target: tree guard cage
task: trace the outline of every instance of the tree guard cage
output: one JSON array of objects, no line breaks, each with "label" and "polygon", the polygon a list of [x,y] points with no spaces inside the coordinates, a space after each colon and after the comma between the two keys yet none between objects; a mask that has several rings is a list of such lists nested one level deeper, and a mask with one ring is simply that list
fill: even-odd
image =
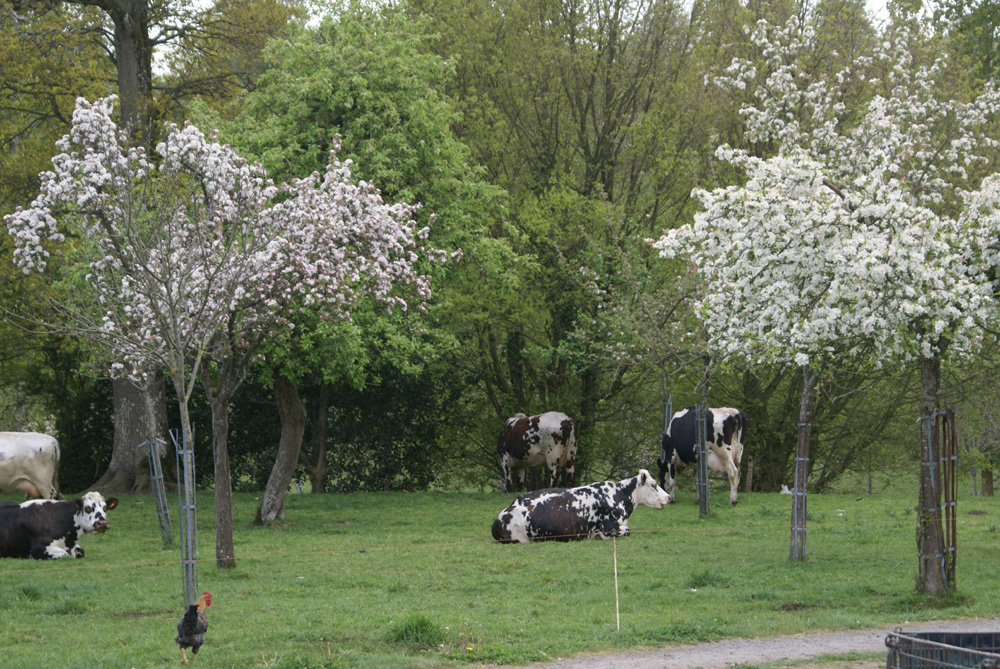
[{"label": "tree guard cage", "polygon": [[173,546],[172,534],[163,476],[160,460],[161,445],[165,445],[165,441],[157,438],[140,443],[136,448],[147,447],[150,476],[150,488],[155,500],[163,544],[167,546]]},{"label": "tree guard cage", "polygon": [[663,427],[661,437],[661,460],[667,465],[667,456],[664,445],[664,439],[667,433],[673,413],[672,404],[672,393],[670,393],[663,402]]},{"label": "tree guard cage", "polygon": [[666,383],[666,379],[664,376],[664,389],[661,391],[664,397],[663,408],[663,425],[660,444],[661,452],[660,460],[664,463],[663,467],[669,467],[669,462],[664,443],[673,413],[673,401],[672,392],[668,395],[665,389]]},{"label": "tree guard cage", "polygon": [[792,511],[790,533],[790,561],[796,561],[805,560],[806,546],[808,462],[809,442],[811,430],[811,423],[799,423],[798,428],[798,439],[796,452]]},{"label": "tree guard cage", "polygon": [[942,489],[943,494],[942,511],[944,526],[944,539],[943,568],[946,582],[953,590],[956,586],[956,553],[957,549],[956,492],[957,433],[954,410],[947,409],[937,414],[936,426],[940,437]]},{"label": "tree guard cage", "polygon": [[931,505],[925,512],[931,523],[937,527],[940,544],[933,557],[940,566],[943,580],[947,588],[954,589],[956,584],[957,529],[956,514],[957,501],[956,496],[957,431],[954,410],[946,409],[927,417],[922,422],[922,438],[927,445],[928,461],[922,462],[922,467],[929,471],[932,498]]},{"label": "tree guard cage", "polygon": [[187,435],[182,436],[183,445],[178,445],[177,431],[171,430],[170,435],[175,447],[178,473],[178,499],[180,523],[182,557],[181,561],[185,610],[194,603],[198,596],[197,569],[196,504],[195,495],[195,469],[192,433],[189,445]]}]

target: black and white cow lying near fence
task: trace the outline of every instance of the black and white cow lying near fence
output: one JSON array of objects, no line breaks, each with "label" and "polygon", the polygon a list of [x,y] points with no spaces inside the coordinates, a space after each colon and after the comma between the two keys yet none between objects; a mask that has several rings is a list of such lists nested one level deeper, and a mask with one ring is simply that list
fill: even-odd
[{"label": "black and white cow lying near fence", "polygon": [[9,503],[0,504],[0,557],[52,559],[70,556],[78,558],[84,557],[84,549],[77,543],[84,533],[102,533],[108,529],[106,511],[116,507],[119,501],[113,497],[106,500],[98,492],[88,492],[80,499],[67,501],[33,500],[19,504]]},{"label": "black and white cow lying near fence", "polygon": [[492,527],[492,535],[497,541],[508,543],[547,539],[568,540],[629,535],[628,519],[638,504],[662,510],[670,498],[647,470],[642,469],[637,476],[619,481],[605,481],[571,489],[553,488],[522,494],[496,518]]},{"label": "black and white cow lying near fence", "polygon": [[[732,408],[710,408],[705,412],[708,470],[728,475],[730,483],[730,504],[735,506],[738,502],[737,495],[740,478],[740,467],[743,449],[743,441],[747,418],[739,410]],[[661,457],[657,462],[659,469],[659,481],[670,496],[670,502],[674,501],[677,472],[697,462],[695,408],[689,407],[674,414],[662,439]]]},{"label": "black and white cow lying near fence", "polygon": [[577,427],[575,421],[566,414],[558,412],[549,412],[529,417],[521,412],[506,420],[499,436],[496,449],[499,455],[504,492],[510,491],[516,471],[517,481],[516,490],[523,489],[526,467],[546,465],[549,472],[549,486],[555,486],[561,474],[567,486],[575,486],[575,461],[577,449]]}]

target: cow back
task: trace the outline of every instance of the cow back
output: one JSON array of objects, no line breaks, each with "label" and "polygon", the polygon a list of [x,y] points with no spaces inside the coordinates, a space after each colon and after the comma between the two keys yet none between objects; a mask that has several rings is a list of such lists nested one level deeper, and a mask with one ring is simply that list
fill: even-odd
[{"label": "cow back", "polygon": [[694,407],[689,407],[675,413],[669,422],[667,430],[662,439],[662,447],[666,462],[670,461],[672,457],[676,456],[682,464],[693,464],[696,460],[696,440],[697,434]]}]

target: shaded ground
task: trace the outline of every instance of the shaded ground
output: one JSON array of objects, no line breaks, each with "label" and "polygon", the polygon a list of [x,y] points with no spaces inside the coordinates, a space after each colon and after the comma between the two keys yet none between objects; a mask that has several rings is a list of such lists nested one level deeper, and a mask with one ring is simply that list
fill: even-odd
[{"label": "shaded ground", "polygon": [[[672,646],[662,649],[580,654],[571,658],[529,665],[537,669],[602,669],[608,667],[634,669],[721,669],[738,665],[764,665],[775,668],[793,666],[799,669],[818,667],[825,669],[870,669],[885,666],[885,636],[896,627],[891,626],[884,629],[813,633],[757,639],[734,639],[702,644]],[[978,619],[910,624],[901,621],[900,626],[905,631],[1000,631],[1000,619]],[[812,663],[809,659],[865,653],[868,658],[837,661],[822,659]]]}]

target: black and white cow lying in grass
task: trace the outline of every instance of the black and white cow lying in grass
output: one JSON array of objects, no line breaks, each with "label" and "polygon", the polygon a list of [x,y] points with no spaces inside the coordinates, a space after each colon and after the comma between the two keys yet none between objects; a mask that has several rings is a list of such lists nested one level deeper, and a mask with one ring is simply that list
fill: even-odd
[{"label": "black and white cow lying in grass", "polygon": [[0,557],[52,559],[70,556],[78,558],[84,557],[84,549],[77,543],[84,533],[102,533],[108,529],[107,510],[116,508],[118,501],[115,497],[105,500],[99,492],[88,492],[80,499],[67,501],[33,500],[19,504],[9,503],[0,504]]},{"label": "black and white cow lying in grass", "polygon": [[551,488],[523,494],[499,514],[492,527],[492,536],[500,542],[507,543],[547,539],[568,540],[629,535],[628,519],[638,504],[662,510],[670,499],[648,471],[642,469],[637,476],[616,482],[606,481],[569,489]]}]

